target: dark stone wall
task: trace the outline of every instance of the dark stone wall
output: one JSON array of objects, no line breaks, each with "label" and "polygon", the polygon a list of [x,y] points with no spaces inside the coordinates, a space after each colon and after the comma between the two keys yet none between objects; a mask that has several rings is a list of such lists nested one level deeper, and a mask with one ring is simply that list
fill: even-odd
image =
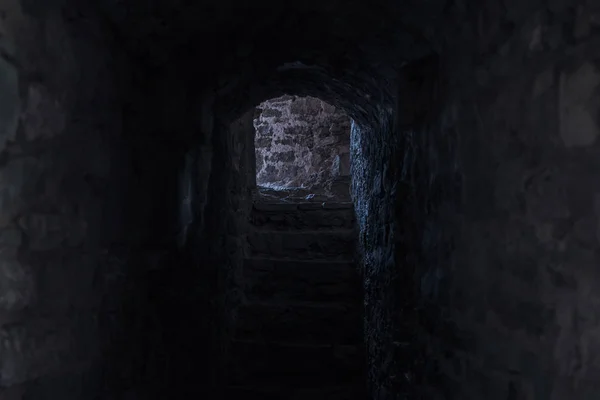
[{"label": "dark stone wall", "polygon": [[191,358],[202,371],[214,370],[215,355],[211,355],[214,322],[221,321],[223,312],[202,287],[214,287],[205,260],[197,256],[193,233],[207,228],[204,212],[212,163],[212,115],[210,95],[189,101],[189,89],[173,68],[152,69],[137,62],[123,51],[119,38],[94,7],[83,4],[52,4],[42,8],[37,3],[2,2],[0,120],[0,141],[2,192],[0,238],[0,397],[14,399],[75,399],[167,396],[191,391],[200,381],[208,384],[197,391],[210,391],[210,375],[188,368]]},{"label": "dark stone wall", "polygon": [[[123,256],[132,254],[134,248],[126,239],[126,196],[131,169],[127,168],[128,156],[123,150],[121,101],[128,93],[127,76],[131,70],[123,54],[114,48],[112,38],[94,18],[83,21],[50,6],[43,10],[32,9],[16,1],[2,3],[2,36],[0,46],[2,125],[0,136],[2,160],[2,189],[0,239],[0,396],[24,396],[28,398],[79,398],[90,393],[84,388],[102,391],[102,370],[114,344],[110,338],[119,329],[112,323],[121,306],[117,303],[127,289],[123,276],[128,268]],[[84,20],[87,10],[80,8]]]},{"label": "dark stone wall", "polygon": [[441,87],[438,57],[430,57],[410,64],[402,69],[397,79],[398,103],[393,114],[382,111],[379,124],[371,126],[353,125],[351,138],[352,174],[352,192],[359,228],[359,253],[365,278],[366,338],[368,348],[370,392],[373,398],[389,399],[420,398],[461,398],[456,387],[448,386],[447,377],[439,368],[439,354],[448,355],[450,351],[462,348],[465,338],[457,332],[453,321],[445,319],[439,310],[447,299],[444,289],[449,280],[447,268],[452,259],[457,230],[461,223],[458,213],[461,199],[462,177],[457,156],[458,135],[452,129],[438,128],[437,117],[440,107],[439,91]]},{"label": "dark stone wall", "polygon": [[594,5],[560,2],[543,9],[531,3],[511,4],[502,12],[490,2],[473,9],[453,10],[465,19],[464,32],[449,34],[450,26],[441,29],[448,40],[439,65],[409,64],[400,72],[396,125],[354,126],[352,141],[354,189],[367,281],[367,331],[370,353],[373,398],[405,398],[403,393],[413,393],[411,398],[494,399],[547,399],[596,398],[599,393],[596,356],[600,346],[593,333],[597,329],[595,301],[598,249],[595,176],[600,172],[598,162],[598,73]]},{"label": "dark stone wall", "polygon": [[258,185],[273,185],[277,187],[300,187],[313,188],[322,190],[330,186],[334,178],[349,175],[349,146],[350,120],[344,112],[316,98],[309,97],[286,96],[261,103],[258,108],[262,112],[254,122],[256,133],[255,138],[257,181]]},{"label": "dark stone wall", "polygon": [[[187,278],[187,291],[179,289],[184,298],[181,305],[196,314],[197,328],[189,329],[189,319],[180,319],[181,329],[188,332],[182,341],[196,351],[181,356],[188,358],[197,356],[198,368],[174,369],[186,377],[178,382],[184,389],[181,393],[215,396],[221,396],[223,374],[227,373],[223,366],[227,361],[232,329],[237,317],[237,307],[240,301],[240,278],[246,244],[246,236],[254,177],[253,139],[254,135],[253,121],[255,113],[253,109],[231,122],[216,118],[211,143],[211,163],[207,189],[208,195],[202,225],[193,226],[185,253],[189,260],[184,264],[194,272]],[[202,165],[198,171],[205,171]]]},{"label": "dark stone wall", "polygon": [[[454,267],[448,271],[453,283],[445,284],[447,299],[443,310],[459,329],[472,337],[464,352],[454,351],[455,355],[441,365],[442,371],[450,371],[450,361],[462,360],[464,368],[453,379],[471,379],[473,385],[461,389],[465,396],[492,396],[490,387],[498,387],[496,396],[536,396],[540,398],[593,398],[599,395],[596,354],[600,351],[600,343],[590,335],[597,327],[594,295],[598,260],[596,193],[595,179],[598,174],[598,81],[596,44],[599,37],[590,22],[598,6],[579,2],[557,2],[544,7],[532,6],[525,10],[515,4],[494,19],[494,24],[514,27],[506,32],[495,32],[492,25],[480,32],[480,43],[471,43],[482,55],[481,62],[472,66],[471,77],[477,76],[477,85],[470,90],[452,87],[453,101],[449,101],[446,114],[460,136],[459,156],[463,167],[463,190],[462,213],[464,221],[454,255]],[[489,19],[490,9],[482,9],[482,15]],[[461,77],[461,84],[469,79],[465,70]]]}]

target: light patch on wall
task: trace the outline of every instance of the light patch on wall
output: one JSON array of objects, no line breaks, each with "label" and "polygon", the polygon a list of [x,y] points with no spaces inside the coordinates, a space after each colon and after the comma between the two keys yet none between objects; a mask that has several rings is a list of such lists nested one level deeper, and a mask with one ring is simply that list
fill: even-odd
[{"label": "light patch on wall", "polygon": [[188,154],[185,158],[185,163],[184,167],[180,173],[179,186],[179,202],[180,206],[179,211],[179,231],[178,242],[179,246],[185,245],[189,226],[192,222],[193,216],[192,204],[193,198],[192,199],[193,189],[193,175],[192,170],[194,167],[194,160],[192,154]]},{"label": "light patch on wall", "polygon": [[562,73],[560,80],[559,111],[560,123],[560,133],[566,147],[580,147],[592,145],[600,132],[595,118],[595,114],[589,108],[590,101],[597,88],[600,83],[600,74],[596,68],[592,63],[588,62],[583,65],[572,74]]},{"label": "light patch on wall", "polygon": [[28,89],[27,104],[21,116],[23,126],[25,135],[28,140],[34,140],[40,138],[48,138],[60,133],[64,130],[66,123],[66,117],[61,105],[57,100],[53,98],[46,88],[38,84],[31,84]]},{"label": "light patch on wall", "polygon": [[0,12],[3,16],[0,20],[0,53],[5,53],[14,56],[16,51],[16,35],[18,34],[19,30],[26,22],[21,7],[21,2],[18,0],[3,0],[0,4]]},{"label": "light patch on wall", "polygon": [[276,189],[295,188],[325,188],[338,177],[349,177],[349,165],[350,119],[343,111],[316,98],[306,97],[283,96],[263,103],[258,108],[262,111],[254,123],[256,133],[255,140],[257,185]]},{"label": "light patch on wall", "polygon": [[18,86],[18,74],[15,66],[0,56],[0,152],[4,150],[7,142],[15,139],[20,111],[21,104]]}]

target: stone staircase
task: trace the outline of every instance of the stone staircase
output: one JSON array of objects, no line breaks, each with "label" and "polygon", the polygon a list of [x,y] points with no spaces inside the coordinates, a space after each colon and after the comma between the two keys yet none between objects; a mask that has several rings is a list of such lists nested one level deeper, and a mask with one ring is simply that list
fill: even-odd
[{"label": "stone staircase", "polygon": [[248,253],[244,267],[244,303],[239,310],[236,337],[231,348],[228,394],[231,398],[243,398],[249,400],[366,400],[365,375],[366,360],[363,344],[363,307],[362,286],[353,261],[354,249],[353,212],[350,202],[314,203],[256,202],[252,214],[252,230],[248,236]]}]

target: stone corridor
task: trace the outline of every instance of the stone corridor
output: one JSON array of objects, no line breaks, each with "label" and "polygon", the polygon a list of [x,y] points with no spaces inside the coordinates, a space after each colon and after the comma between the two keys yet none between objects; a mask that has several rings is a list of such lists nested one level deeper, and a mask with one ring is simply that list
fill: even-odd
[{"label": "stone corridor", "polygon": [[[0,400],[39,400],[227,399],[240,389],[245,397],[302,400],[319,396],[377,400],[600,400],[600,2],[594,0],[308,0],[297,2],[266,0],[0,0]],[[328,198],[293,199],[257,202],[256,107],[283,96],[316,97],[352,119],[349,145],[323,159],[349,158],[349,173],[331,185],[350,185],[349,209]]]}]

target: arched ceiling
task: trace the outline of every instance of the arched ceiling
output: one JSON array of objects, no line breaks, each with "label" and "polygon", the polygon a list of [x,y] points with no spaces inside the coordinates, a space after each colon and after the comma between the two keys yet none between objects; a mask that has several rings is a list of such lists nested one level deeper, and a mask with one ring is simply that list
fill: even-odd
[{"label": "arched ceiling", "polygon": [[264,0],[223,0],[215,1],[165,0],[143,1],[103,0],[100,5],[106,18],[118,33],[121,42],[141,63],[156,67],[178,65],[189,84],[205,90],[208,86],[215,91],[221,107],[236,113],[265,99],[287,92],[317,96],[347,109],[354,118],[361,118],[373,113],[372,104],[386,104],[395,93],[392,88],[396,70],[404,63],[436,51],[435,33],[447,0],[365,0],[361,1],[323,0],[307,0],[295,2]]}]

